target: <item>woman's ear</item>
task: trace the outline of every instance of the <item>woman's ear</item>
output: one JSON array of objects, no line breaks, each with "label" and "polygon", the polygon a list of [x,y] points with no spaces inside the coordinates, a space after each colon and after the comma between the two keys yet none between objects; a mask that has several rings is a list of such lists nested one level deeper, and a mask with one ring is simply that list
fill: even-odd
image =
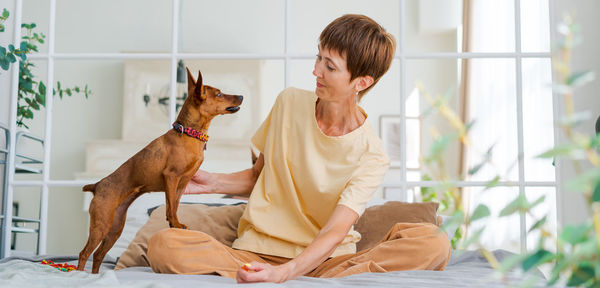
[{"label": "woman's ear", "polygon": [[370,76],[360,76],[355,79],[356,80],[358,80],[355,83],[355,90],[358,92],[362,91],[368,88],[374,83],[374,79]]}]

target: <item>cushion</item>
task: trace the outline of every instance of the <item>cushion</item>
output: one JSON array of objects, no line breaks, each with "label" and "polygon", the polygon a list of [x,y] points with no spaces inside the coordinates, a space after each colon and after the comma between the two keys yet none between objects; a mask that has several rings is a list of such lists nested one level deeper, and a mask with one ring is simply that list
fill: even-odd
[{"label": "cushion", "polygon": [[357,244],[357,251],[361,251],[375,246],[395,224],[403,222],[408,223],[431,223],[439,226],[437,214],[439,203],[434,202],[414,203],[410,203],[395,201],[390,201],[380,205],[374,206],[367,208],[363,214],[358,220],[354,227],[355,230],[361,234],[361,239]]},{"label": "cushion", "polygon": [[[232,205],[228,205],[217,207],[200,204],[180,204],[177,212],[179,221],[188,226],[188,229],[201,231],[213,237],[226,245],[231,246],[233,241],[237,238],[237,228],[239,220],[247,204]],[[147,257],[147,242],[156,232],[169,227],[166,217],[166,207],[163,205],[153,210],[150,217],[146,223],[137,233],[127,248],[121,255],[115,268],[117,270],[128,267],[139,266],[150,266]]]},{"label": "cushion", "polygon": [[[410,203],[394,201],[389,201],[382,205],[378,205],[367,208],[355,225],[355,230],[361,234],[361,240],[357,244],[357,252],[372,247],[380,241],[394,224],[402,222],[417,223],[426,222],[441,225],[441,218],[436,215],[439,204],[434,202],[418,203]],[[189,229],[207,233],[226,245],[231,246],[233,241],[237,238],[237,225],[247,204],[229,205],[218,207],[209,206],[202,204],[180,204],[177,214],[181,223],[186,224]],[[165,215],[166,207],[163,205],[150,210],[151,214],[147,222],[138,232],[118,261],[115,270],[136,266],[150,266],[147,257],[147,243],[154,233],[169,227]]]}]

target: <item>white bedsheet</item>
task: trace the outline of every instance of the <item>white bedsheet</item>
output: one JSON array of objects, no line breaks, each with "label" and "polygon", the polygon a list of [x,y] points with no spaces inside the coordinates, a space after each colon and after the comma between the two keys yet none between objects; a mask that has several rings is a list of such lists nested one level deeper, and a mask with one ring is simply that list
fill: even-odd
[{"label": "white bedsheet", "polygon": [[152,282],[148,280],[124,281],[119,281],[113,270],[105,270],[98,274],[93,274],[77,271],[65,272],[49,266],[38,263],[18,259],[7,262],[0,263],[0,287],[12,287],[16,288],[25,287],[29,288],[42,287],[119,287],[142,288],[153,288],[172,287],[162,283]]}]

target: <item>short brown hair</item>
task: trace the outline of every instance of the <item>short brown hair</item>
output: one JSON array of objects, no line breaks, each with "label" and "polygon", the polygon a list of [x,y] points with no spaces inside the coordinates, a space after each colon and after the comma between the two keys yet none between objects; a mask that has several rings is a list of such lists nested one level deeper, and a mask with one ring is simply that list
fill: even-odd
[{"label": "short brown hair", "polygon": [[389,69],[395,53],[395,38],[376,22],[367,16],[354,14],[346,14],[336,19],[327,26],[322,32],[319,38],[319,44],[321,48],[335,51],[341,55],[346,57],[347,67],[351,75],[351,80],[361,76],[370,76],[374,79],[374,83],[369,87],[359,93],[359,101],[379,80]]}]

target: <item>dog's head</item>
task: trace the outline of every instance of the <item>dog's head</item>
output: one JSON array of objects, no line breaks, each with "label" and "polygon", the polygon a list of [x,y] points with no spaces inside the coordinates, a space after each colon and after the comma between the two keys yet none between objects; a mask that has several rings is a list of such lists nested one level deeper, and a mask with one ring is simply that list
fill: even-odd
[{"label": "dog's head", "polygon": [[222,93],[220,89],[209,86],[202,83],[202,75],[200,71],[198,71],[198,77],[195,81],[189,69],[186,68],[188,77],[188,98],[186,102],[190,101],[202,116],[207,117],[213,117],[217,115],[234,113],[238,111],[243,100],[243,96],[239,95],[233,95]]}]

